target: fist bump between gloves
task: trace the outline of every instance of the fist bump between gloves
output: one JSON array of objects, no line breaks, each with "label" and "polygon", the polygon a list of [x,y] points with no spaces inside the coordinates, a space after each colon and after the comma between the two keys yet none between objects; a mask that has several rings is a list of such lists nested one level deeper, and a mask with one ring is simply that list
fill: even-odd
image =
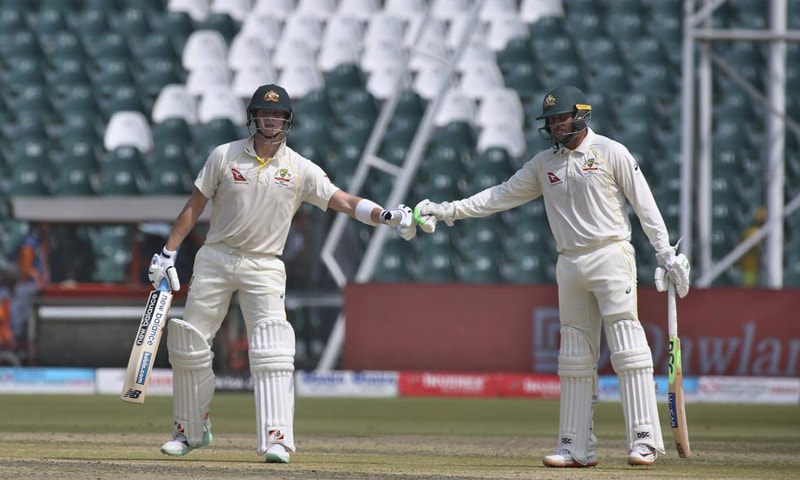
[{"label": "fist bump between gloves", "polygon": [[400,237],[407,241],[410,241],[416,237],[416,224],[413,217],[413,213],[410,207],[400,204],[397,209],[389,210],[383,210],[380,215],[381,223],[395,227]]},{"label": "fist bump between gloves", "polygon": [[417,204],[415,209],[418,213],[420,218],[425,222],[421,224],[421,229],[427,233],[431,233],[435,231],[436,223],[443,220],[447,226],[453,226],[455,219],[455,205],[450,202],[436,203],[432,202],[428,199],[424,199]]},{"label": "fist bump between gloves", "polygon": [[175,265],[175,260],[177,256],[177,251],[171,251],[164,247],[160,253],[154,254],[151,260],[151,264],[148,271],[148,278],[157,290],[163,278],[167,280],[169,290],[177,292],[180,288],[180,284]]},{"label": "fist bump between gloves", "polygon": [[668,251],[655,254],[659,264],[655,271],[654,278],[657,291],[662,292],[667,291],[670,281],[674,286],[680,298],[684,298],[688,293],[690,285],[690,265],[687,257],[683,254],[676,255],[672,249]]}]

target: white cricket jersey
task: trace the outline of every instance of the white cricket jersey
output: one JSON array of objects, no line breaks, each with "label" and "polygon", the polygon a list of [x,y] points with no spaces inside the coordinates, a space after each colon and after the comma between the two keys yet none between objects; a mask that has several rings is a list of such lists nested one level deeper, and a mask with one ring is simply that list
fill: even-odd
[{"label": "white cricket jersey", "polygon": [[613,241],[631,241],[631,226],[626,210],[626,199],[631,205],[656,252],[663,252],[670,249],[668,232],[651,191],[636,161],[625,146],[590,129],[584,141],[573,151],[561,146],[558,150],[549,149],[536,155],[504,183],[491,187],[468,198],[454,202],[456,209],[455,218],[481,217],[518,206],[543,195],[548,220],[559,252],[567,252],[601,246]]},{"label": "white cricket jersey", "polygon": [[325,211],[331,197],[338,189],[319,166],[283,144],[274,157],[262,163],[256,157],[252,137],[221,145],[211,153],[194,183],[201,193],[212,202],[212,211],[206,244],[222,244],[245,254],[266,255],[279,255],[283,252],[293,217],[302,202],[310,203]]}]

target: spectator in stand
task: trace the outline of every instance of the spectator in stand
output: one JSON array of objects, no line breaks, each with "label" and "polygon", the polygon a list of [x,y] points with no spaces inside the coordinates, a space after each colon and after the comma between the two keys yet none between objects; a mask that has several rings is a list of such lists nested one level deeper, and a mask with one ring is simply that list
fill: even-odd
[{"label": "spectator in stand", "polygon": [[49,243],[50,227],[47,223],[32,222],[29,230],[22,238],[12,254],[12,258],[16,263],[19,274],[14,291],[11,309],[11,327],[17,343],[24,343],[26,337],[27,325],[31,314],[33,298],[46,286],[50,283],[49,259],[50,255]]}]

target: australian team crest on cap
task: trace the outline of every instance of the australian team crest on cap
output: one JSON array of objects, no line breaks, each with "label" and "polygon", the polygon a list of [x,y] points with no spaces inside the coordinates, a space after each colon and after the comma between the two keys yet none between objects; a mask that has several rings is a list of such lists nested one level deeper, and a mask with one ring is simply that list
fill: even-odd
[{"label": "australian team crest on cap", "polygon": [[545,98],[543,104],[545,108],[553,107],[556,103],[556,99],[554,95],[550,94],[548,94]]},{"label": "australian team crest on cap", "polygon": [[278,103],[280,100],[280,95],[276,92],[273,90],[269,90],[263,95],[263,100],[269,102],[273,102]]}]

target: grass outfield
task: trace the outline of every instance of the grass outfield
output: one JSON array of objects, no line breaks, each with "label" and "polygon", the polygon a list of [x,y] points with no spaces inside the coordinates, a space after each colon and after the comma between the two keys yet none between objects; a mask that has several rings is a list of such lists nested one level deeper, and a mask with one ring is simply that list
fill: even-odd
[{"label": "grass outfield", "polygon": [[620,404],[606,403],[599,404],[595,424],[599,438],[599,467],[581,470],[545,468],[540,458],[552,450],[557,432],[558,402],[508,399],[297,399],[296,440],[298,449],[290,465],[263,464],[255,452],[254,411],[252,394],[217,394],[212,407],[215,442],[178,460],[159,454],[159,444],[168,439],[171,423],[171,398],[150,396],[143,406],[127,404],[112,396],[0,395],[0,479],[219,479],[242,478],[298,479],[619,479],[784,479],[800,477],[800,406],[689,405],[687,409],[693,458],[679,459],[672,445],[665,404],[660,405],[668,454],[652,468],[627,466]]}]

